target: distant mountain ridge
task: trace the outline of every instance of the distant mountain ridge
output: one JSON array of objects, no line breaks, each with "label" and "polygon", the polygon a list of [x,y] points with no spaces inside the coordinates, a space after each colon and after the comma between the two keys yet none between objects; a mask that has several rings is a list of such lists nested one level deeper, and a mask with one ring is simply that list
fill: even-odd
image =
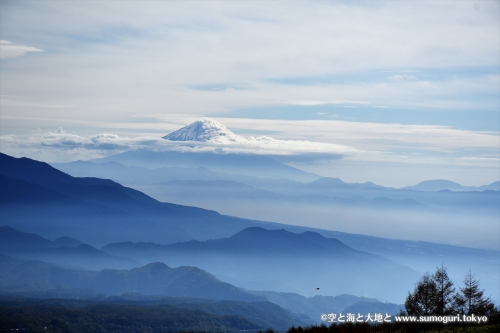
[{"label": "distant mountain ridge", "polygon": [[[244,215],[238,214],[238,206],[245,212],[253,211],[252,205],[271,205],[277,209],[281,209],[278,205],[307,205],[333,207],[339,206],[356,207],[364,207],[372,209],[386,209],[405,210],[410,209],[422,211],[447,211],[456,202],[454,209],[471,211],[480,207],[482,212],[487,214],[496,213],[498,192],[487,190],[468,191],[444,192],[389,188],[369,182],[361,183],[347,183],[337,178],[323,177],[310,182],[304,183],[287,179],[265,179],[249,176],[216,172],[203,168],[185,168],[175,167],[153,169],[125,166],[117,162],[95,163],[79,161],[67,164],[58,164],[54,166],[75,176],[116,177],[117,180],[146,193],[159,200],[212,209],[226,214],[255,219],[266,219],[266,216]],[[244,205],[251,205],[247,209]]]},{"label": "distant mountain ridge", "polygon": [[96,159],[89,161],[98,163],[109,162],[117,162],[129,166],[134,166],[150,168],[172,167],[189,168],[196,168],[203,167],[215,172],[219,172],[233,174],[239,174],[258,177],[279,179],[286,178],[302,181],[311,181],[320,178],[319,176],[281,163],[269,157],[261,155],[229,154],[210,153],[202,152],[198,153],[188,152],[166,151],[153,151],[146,149],[138,149],[107,157]]},{"label": "distant mountain ridge", "polygon": [[129,292],[135,292],[147,295],[160,295],[178,297],[204,298],[218,300],[259,301],[265,301],[264,297],[251,295],[234,286],[219,280],[214,276],[196,267],[183,266],[175,268],[171,268],[163,263],[156,262],[145,266],[129,270],[106,269],[97,271],[66,268],[43,262],[16,259],[0,254],[0,287],[13,286],[21,284],[31,284],[64,285],[71,288],[90,289],[106,295],[119,295]]},{"label": "distant mountain ridge", "polygon": [[[217,238],[231,235],[249,226],[271,226],[272,223],[247,220],[221,215],[214,211],[160,202],[138,191],[120,185],[110,180],[94,178],[74,178],[44,163],[24,158],[18,159],[0,153],[0,184],[2,188],[0,195],[0,217],[2,221],[9,221],[9,225],[21,231],[27,231],[57,237],[64,236],[77,237],[85,243],[104,245],[114,240],[154,240],[160,243],[178,242],[180,240]],[[49,235],[46,230],[53,230]]]},{"label": "distant mountain ridge", "polygon": [[201,256],[211,253],[229,253],[233,255],[258,256],[274,257],[278,256],[289,256],[294,258],[316,256],[329,256],[334,253],[344,259],[349,256],[373,259],[378,257],[362,252],[353,249],[334,238],[327,238],[316,233],[308,231],[297,234],[283,229],[269,230],[259,227],[249,227],[228,238],[200,241],[195,240],[167,245],[160,245],[152,243],[136,243],[126,242],[106,245],[100,249],[112,253],[121,253],[131,257],[141,253],[145,254],[164,251],[176,253],[197,253]]},{"label": "distant mountain ridge", "polygon": [[[106,245],[100,249],[110,254],[132,258],[143,263],[162,261],[174,266],[184,263],[205,269],[229,282],[247,289],[260,290],[295,291],[301,290],[300,294],[308,295],[313,292],[312,286],[322,286],[322,291],[331,294],[345,293],[354,294],[384,294],[389,300],[393,293],[403,292],[406,281],[416,278],[417,273],[407,267],[379,256],[356,250],[335,239],[325,237],[310,231],[295,233],[284,230],[268,230],[256,227],[250,227],[228,238],[200,241],[191,241],[166,245],[140,242],[140,243],[125,242]],[[363,282],[368,274],[370,278],[370,286]],[[336,281],[333,284],[327,281]],[[311,271],[317,272],[311,275]]]},{"label": "distant mountain ridge", "polygon": [[39,260],[50,263],[72,267],[81,267],[89,269],[118,268],[130,268],[140,266],[138,262],[134,260],[126,258],[114,256],[90,246],[70,237],[62,237],[52,241],[44,238],[36,234],[22,232],[8,226],[2,226],[0,229],[0,254],[6,255],[21,259],[32,260]]},{"label": "distant mountain ridge", "polygon": [[312,318],[317,319],[324,313],[382,313],[397,314],[402,306],[392,303],[384,303],[374,298],[360,297],[351,295],[343,294],[336,296],[324,296],[318,295],[310,297],[306,297],[293,293],[286,293],[267,291],[249,291],[249,293],[266,297],[269,301],[274,303],[297,314],[305,314]]},{"label": "distant mountain ridge", "polygon": [[[247,220],[223,216],[215,212],[186,206],[163,204],[141,193],[107,180],[87,178],[77,179],[52,169],[53,174],[47,177],[44,168],[50,168],[47,164],[25,159],[15,159],[2,154],[0,158],[0,171],[5,170],[5,164],[9,164],[7,175],[0,174],[0,219],[19,230],[38,233],[51,239],[63,236],[77,237],[84,242],[99,246],[113,242],[132,241],[153,241],[159,244],[170,244],[191,239],[203,240],[229,237],[248,227],[257,226],[269,229],[283,229],[300,233],[312,228]],[[488,291],[498,295],[498,251],[490,251],[421,242],[407,241],[316,229],[318,233],[339,239],[349,246],[396,260],[425,271],[445,261],[457,282],[462,277],[464,264],[480,276]],[[472,200],[478,212],[493,205],[498,212],[498,192],[488,191],[470,193],[445,191],[432,193],[419,191],[389,189],[375,190],[363,192],[375,196],[379,193],[396,197],[403,195],[421,198],[434,202],[440,200],[454,209],[458,205],[469,209],[468,205]],[[272,273],[266,274],[256,260],[252,273],[267,277],[280,291],[292,291],[310,296],[311,286],[301,285],[299,290],[289,288],[285,281],[274,277]],[[300,187],[300,193],[307,193],[307,185],[287,180],[278,179],[270,181],[250,177],[245,179],[265,185],[269,184],[287,191],[292,188]],[[315,272],[326,266],[325,261],[314,261],[305,268],[304,272]],[[247,281],[232,279],[216,273],[222,280],[244,287]],[[329,215],[331,222],[350,223],[341,216]],[[338,193],[339,189],[325,185],[322,193]],[[359,268],[352,267],[359,277],[371,276],[375,273],[358,272]],[[290,271],[289,275],[295,278],[303,272]],[[271,268],[281,275],[283,271],[277,266]],[[343,194],[353,196],[348,188]],[[167,258],[166,263],[172,266],[172,260]],[[368,216],[368,221],[372,221],[372,216]],[[309,221],[315,217],[308,216]],[[24,172],[16,173],[24,168]],[[357,281],[351,280],[351,285]]]},{"label": "distant mountain ridge", "polygon": [[36,234],[22,232],[13,228],[9,226],[0,226],[0,249],[32,249],[49,248],[53,248],[61,246],[54,241],[51,241]]},{"label": "distant mountain ridge", "polygon": [[457,191],[478,191],[491,190],[496,191],[500,190],[500,180],[487,185],[477,186],[462,186],[461,184],[447,180],[438,179],[440,180],[430,180],[424,181],[412,186],[408,186],[401,188],[404,189],[414,190],[421,191],[440,191],[444,190]]}]

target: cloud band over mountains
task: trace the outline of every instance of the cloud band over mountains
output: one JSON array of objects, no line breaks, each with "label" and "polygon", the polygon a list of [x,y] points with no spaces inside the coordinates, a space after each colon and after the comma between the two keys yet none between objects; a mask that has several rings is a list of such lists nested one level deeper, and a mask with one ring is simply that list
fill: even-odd
[{"label": "cloud band over mountains", "polygon": [[61,127],[56,131],[42,132],[35,133],[28,137],[10,136],[1,136],[2,147],[15,149],[19,151],[25,150],[33,153],[45,151],[50,155],[50,150],[65,154],[68,159],[79,158],[83,159],[101,157],[134,149],[138,149],[185,151],[183,152],[253,154],[273,156],[289,156],[293,159],[299,156],[320,159],[336,159],[345,155],[359,153],[358,149],[352,147],[327,143],[323,143],[300,140],[279,140],[268,137],[251,137],[247,138],[236,136],[240,139],[236,142],[228,141],[224,142],[216,141],[174,141],[166,140],[160,137],[147,136],[131,137],[122,137],[116,134],[104,133],[87,137],[65,132]]},{"label": "cloud band over mountains", "polygon": [[[87,135],[66,132],[61,128],[55,131],[43,132],[39,130],[27,136],[15,135],[0,136],[2,151],[17,156],[26,156],[53,162],[66,162],[78,159],[84,160],[103,157],[134,149],[167,150],[190,152],[255,154],[272,156],[283,162],[300,163],[314,163],[325,160],[349,159],[359,161],[386,161],[400,163],[439,164],[446,163],[492,167],[498,166],[499,160],[496,151],[498,136],[493,133],[483,133],[459,130],[444,127],[391,124],[376,124],[335,121],[326,124],[322,122],[280,122],[280,126],[276,127],[273,121],[246,122],[224,119],[232,128],[247,128],[255,131],[255,125],[263,130],[278,129],[277,138],[266,136],[252,136],[244,137],[230,132],[221,138],[213,137],[204,141],[173,141],[149,134],[132,136],[107,132]],[[287,141],[287,135],[297,139]],[[285,134],[293,131],[293,135]],[[437,153],[440,157],[436,160]]]}]

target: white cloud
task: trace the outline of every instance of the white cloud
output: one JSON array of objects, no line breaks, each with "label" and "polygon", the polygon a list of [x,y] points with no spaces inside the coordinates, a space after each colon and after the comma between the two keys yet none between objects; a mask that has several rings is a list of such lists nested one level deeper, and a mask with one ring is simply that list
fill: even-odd
[{"label": "white cloud", "polygon": [[329,104],[334,105],[341,105],[352,106],[352,104],[357,105],[365,105],[370,103],[363,101],[358,101],[336,100],[286,100],[284,101],[278,101],[278,103],[285,104],[295,105],[306,106],[329,105]]},{"label": "white cloud", "polygon": [[[92,156],[107,156],[132,149],[145,148],[153,150],[169,150],[199,152],[230,153],[236,153],[270,155],[298,155],[305,154],[313,158],[317,155],[323,158],[328,155],[337,158],[341,155],[347,155],[361,152],[355,148],[336,144],[314,142],[302,140],[277,140],[270,137],[252,137],[246,138],[239,136],[237,141],[222,141],[218,140],[205,142],[183,141],[172,141],[152,136],[128,137],[121,137],[115,134],[105,133],[87,137],[69,133],[60,128],[56,131],[43,133],[34,132],[30,137],[10,136],[1,136],[2,149],[8,152],[16,149],[23,148],[48,150],[55,149],[64,156],[73,156],[85,150],[94,152]],[[84,152],[83,156],[90,155]]]},{"label": "white cloud", "polygon": [[[10,14],[2,16],[2,32],[16,35],[25,43],[35,43],[50,51],[50,56],[24,58],[23,67],[11,68],[2,75],[3,92],[42,104],[46,100],[67,100],[62,105],[78,105],[82,111],[68,116],[75,118],[105,115],[112,117],[148,112],[205,114],[293,101],[296,105],[319,105],[340,101],[353,101],[393,107],[424,107],[495,110],[499,104],[473,97],[464,103],[456,101],[455,82],[432,82],[428,84],[413,80],[380,84],[358,80],[338,84],[332,83],[320,87],[307,85],[299,87],[272,82],[268,79],[321,76],[327,74],[333,77],[382,70],[411,75],[413,71],[499,65],[499,2],[485,2],[480,11],[472,10],[472,2],[408,2],[380,1],[374,6],[359,3],[331,2],[256,2],[248,1],[216,2],[127,1],[123,2],[43,2],[22,6],[9,3],[3,9]],[[218,89],[203,91],[189,87],[204,85],[228,85],[247,89]],[[491,93],[493,84],[480,81],[472,91]],[[32,116],[34,111],[22,110],[24,114]],[[457,84],[467,84],[462,77]]]},{"label": "white cloud", "polygon": [[32,102],[16,100],[17,99],[7,97],[5,96],[0,96],[0,106],[5,107],[23,108],[36,109],[54,109],[69,108],[73,108],[74,106],[67,105],[49,104],[32,103]]},{"label": "white cloud", "polygon": [[[476,118],[497,114],[499,106],[498,87],[500,83],[499,1],[482,1],[480,10],[474,10],[472,1],[379,1],[375,3],[327,1],[297,2],[226,1],[182,2],[163,1],[87,2],[14,1],[2,3],[0,17],[1,57],[19,57],[2,63],[0,81],[2,88],[2,151],[54,160],[98,157],[134,147],[153,146],[171,149],[159,137],[203,115],[228,113],[228,119],[219,119],[230,128],[275,132],[274,138],[288,143],[255,143],[259,152],[284,152],[297,155],[309,150],[334,154],[349,154],[335,145],[356,148],[345,159],[366,161],[389,159],[395,163],[420,160],[405,157],[415,150],[427,154],[452,153],[469,158],[484,156],[484,151],[498,151],[498,134],[456,130],[446,126],[418,126],[354,122],[229,119],[231,111],[261,109],[274,112],[273,107],[302,109],[313,114],[324,112],[312,107],[331,105],[338,118],[352,120],[347,110],[367,108],[371,119],[388,110],[419,113],[419,109],[441,111],[442,124],[451,124],[456,111],[475,112]],[[44,129],[62,126],[69,132],[21,136],[39,126]],[[159,118],[159,123],[133,123],[124,119],[147,117]],[[423,156],[421,161],[437,164],[450,162],[446,158]],[[223,151],[247,151],[250,145],[222,147]],[[20,55],[47,50],[42,57]],[[283,119],[292,119],[294,115],[283,111]],[[310,82],[324,76],[332,79],[321,82]],[[216,149],[208,144],[198,149]],[[477,165],[488,161],[475,158]]]},{"label": "white cloud", "polygon": [[303,140],[339,144],[356,148],[363,151],[402,151],[406,149],[419,149],[423,151],[469,151],[473,153],[485,149],[498,151],[499,145],[499,134],[495,132],[480,132],[455,129],[447,126],[413,125],[374,123],[345,121],[339,120],[279,120],[257,119],[225,118],[217,118],[218,121],[233,129],[261,130],[277,132],[275,138],[285,140],[294,140],[299,139]]},{"label": "white cloud", "polygon": [[393,75],[389,77],[389,80],[393,81],[410,80],[416,80],[418,79],[414,76],[405,74],[396,74],[398,75]]},{"label": "white cloud", "polygon": [[[85,136],[67,132],[61,128],[55,131],[47,132],[35,131],[30,136],[10,135],[0,136],[2,151],[18,156],[22,155],[34,158],[55,161],[93,158],[107,156],[132,149],[143,148],[158,150],[169,150],[201,152],[258,154],[273,156],[281,156],[281,160],[308,162],[319,160],[344,158],[361,163],[384,162],[405,165],[443,165],[452,164],[482,167],[490,167],[498,164],[498,133],[484,133],[453,129],[448,127],[438,126],[363,123],[333,120],[327,121],[288,121],[227,118],[218,120],[234,130],[243,129],[247,131],[267,131],[277,133],[272,136],[249,136],[233,135],[235,140],[226,140],[220,139],[204,142],[166,140],[161,138],[167,131],[162,135],[154,135],[150,128],[155,124],[147,123],[142,125],[144,135],[120,135],[109,133],[96,134]],[[172,132],[197,119],[179,116],[170,127]],[[157,123],[158,129],[165,128],[165,124]],[[141,128],[138,124],[134,124],[136,130]]]},{"label": "white cloud", "polygon": [[33,47],[15,44],[9,41],[4,40],[0,40],[0,59],[3,59],[19,57],[24,55],[29,52],[43,52],[44,50]]}]

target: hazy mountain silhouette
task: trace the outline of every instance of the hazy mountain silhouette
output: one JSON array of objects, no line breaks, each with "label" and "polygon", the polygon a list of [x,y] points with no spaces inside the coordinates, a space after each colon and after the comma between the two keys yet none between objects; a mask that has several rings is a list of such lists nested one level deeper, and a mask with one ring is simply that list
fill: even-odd
[{"label": "hazy mountain silhouette", "polygon": [[328,313],[360,313],[364,314],[371,313],[384,313],[395,314],[399,313],[400,305],[392,303],[384,303],[374,298],[360,297],[351,295],[343,294],[336,296],[324,296],[318,295],[310,297],[305,297],[299,294],[267,291],[249,291],[249,293],[266,297],[269,301],[274,303],[297,314],[305,314],[312,318],[319,320],[321,314]]},{"label": "hazy mountain silhouette", "polygon": [[153,240],[160,243],[169,243],[182,240],[218,238],[231,235],[249,226],[266,225],[266,223],[224,216],[212,211],[197,208],[159,202],[138,191],[120,185],[110,180],[91,178],[75,178],[63,173],[44,163],[24,158],[17,159],[0,153],[0,184],[3,190],[0,195],[0,216],[5,223],[19,230],[39,233],[51,237],[69,236],[78,238],[87,243],[100,244],[123,240]]},{"label": "hazy mountain silhouette", "polygon": [[401,189],[406,189],[420,191],[440,191],[444,190],[457,191],[477,191],[492,190],[496,191],[500,190],[500,181],[497,181],[490,184],[476,187],[472,186],[462,186],[461,184],[447,180],[428,180],[419,183],[413,186],[404,187]]},{"label": "hazy mountain silhouette", "polygon": [[[455,280],[460,280],[463,275],[463,265],[469,267],[480,276],[486,289],[494,294],[498,294],[498,251],[489,251],[429,243],[398,240],[295,226],[247,220],[225,216],[212,211],[170,204],[163,204],[137,191],[122,186],[111,181],[92,178],[75,178],[52,168],[47,164],[24,158],[18,159],[0,153],[0,218],[3,223],[25,232],[33,232],[52,239],[63,236],[73,237],[93,245],[100,245],[128,240],[132,242],[147,241],[163,244],[167,244],[194,239],[202,240],[227,238],[248,227],[258,226],[273,229],[285,228],[296,233],[312,230],[331,238],[335,238],[355,249],[381,255],[416,269],[421,273],[444,262]],[[291,291],[310,296],[313,291],[299,280],[307,281],[310,277],[305,273],[319,270],[324,273],[312,277],[317,281],[336,288],[332,293],[344,293],[358,283],[364,290],[349,290],[350,293],[375,296],[362,280],[367,276],[375,275],[375,284],[384,285],[383,276],[360,268],[350,263],[342,267],[347,271],[357,274],[349,285],[346,277],[339,277],[340,283],[333,285],[326,281],[326,277],[334,278],[341,271],[333,269],[339,267],[329,261],[317,260],[301,263],[302,271],[296,272],[288,261],[283,263],[261,262],[251,259],[249,265],[237,262],[237,256],[229,256],[229,267],[223,268],[224,256],[208,261],[196,260],[184,263],[181,257],[170,256],[162,259],[171,266],[191,264],[199,266],[212,272],[225,281],[250,289]],[[374,203],[381,196],[403,200],[407,198],[426,203],[437,204],[459,212],[466,211],[470,214],[476,210],[482,214],[490,209],[498,217],[498,191],[466,192],[429,192],[377,188],[362,190],[364,197]],[[358,189],[335,187],[329,185],[327,180],[317,181],[315,189],[307,189],[308,185],[288,180],[269,180],[237,175],[262,186],[268,184],[279,196],[282,192],[303,195],[312,192],[327,196],[332,195],[352,197],[352,193],[359,193]],[[285,217],[292,219],[295,207],[302,210],[305,206],[285,206],[290,212]],[[399,292],[396,302],[412,288],[413,284]],[[260,212],[266,205],[260,204],[254,208],[245,207]],[[292,276],[291,281],[280,280],[282,276]],[[274,201],[269,203],[274,210],[279,209]],[[304,223],[317,217],[306,216]],[[387,294],[396,294],[398,290],[389,290]],[[350,219],[340,220],[347,225]],[[405,230],[403,218],[400,227]],[[342,291],[344,280],[347,289]],[[406,281],[415,281],[411,276]],[[324,188],[320,192],[322,181]]]},{"label": "hazy mountain silhouette", "polygon": [[90,269],[117,268],[130,268],[140,266],[137,261],[131,259],[114,256],[104,252],[70,237],[61,237],[53,242],[38,235],[19,231],[7,226],[4,226],[0,228],[0,253],[22,259],[39,260],[60,265],[85,268]]},{"label": "hazy mountain silhouette", "polygon": [[358,195],[354,195],[347,198],[314,193],[298,194],[292,190],[281,193],[258,188],[242,183],[230,180],[172,180],[165,183],[141,187],[137,187],[146,190],[152,195],[166,201],[171,201],[204,206],[204,202],[220,202],[223,204],[231,203],[234,205],[245,206],[245,204],[262,203],[268,204],[293,204],[323,206],[353,206],[357,207],[362,206],[376,209],[380,208],[405,209],[411,208],[416,209],[427,209],[424,205],[410,198],[405,199],[389,198],[384,197],[368,198]]},{"label": "hazy mountain silhouette", "polygon": [[[259,290],[295,291],[301,294],[311,294],[313,285],[322,286],[324,292],[332,294],[345,293],[392,297],[406,288],[409,281],[413,281],[417,274],[409,268],[379,256],[355,250],[335,239],[330,239],[313,232],[294,233],[284,230],[269,230],[251,227],[244,230],[228,238],[203,241],[192,241],[167,245],[161,245],[150,243],[136,243],[128,242],[106,245],[101,249],[111,254],[133,258],[141,262],[163,261],[174,266],[183,263],[203,268],[232,283],[248,289]],[[370,275],[369,284],[365,277]]]},{"label": "hazy mountain silhouette", "polygon": [[361,301],[353,304],[347,307],[342,311],[345,313],[358,313],[365,314],[372,313],[370,314],[381,313],[385,318],[386,314],[393,315],[398,315],[403,308],[404,310],[404,305],[400,304],[389,303],[377,302],[369,302]]},{"label": "hazy mountain silhouette", "polygon": [[234,173],[214,172],[205,167],[169,167],[151,168],[132,166],[127,166],[117,162],[104,162],[100,163],[84,161],[79,161],[81,160],[68,163],[50,163],[51,166],[74,177],[93,177],[111,179],[116,181],[123,185],[129,186],[136,185],[152,185],[167,182],[173,180],[177,181],[188,180],[226,180],[233,181],[263,189],[272,190],[277,188],[282,189],[292,189],[301,184],[300,182],[284,179],[262,178]]},{"label": "hazy mountain silhouette", "polygon": [[42,237],[36,234],[22,232],[8,226],[0,226],[0,249],[34,249],[51,248],[55,247],[62,246],[55,242]]},{"label": "hazy mountain silhouette", "polygon": [[116,162],[94,163],[77,161],[72,163],[54,165],[62,170],[76,176],[91,176],[112,178],[148,194],[158,200],[213,209],[226,214],[255,219],[268,220],[267,211],[262,214],[242,215],[235,207],[241,207],[240,212],[257,212],[256,205],[263,205],[286,214],[287,205],[301,205],[307,210],[316,207],[326,207],[343,206],[347,209],[363,208],[381,210],[385,212],[411,210],[420,213],[424,212],[436,214],[480,214],[487,217],[498,216],[497,204],[500,193],[495,189],[500,186],[499,182],[479,187],[460,187],[457,192],[411,190],[410,187],[400,189],[385,187],[368,182],[364,183],[347,183],[337,178],[324,177],[307,183],[303,183],[286,179],[266,179],[248,176],[210,171],[206,168],[167,168],[149,169],[141,167],[128,167]]},{"label": "hazy mountain silhouette", "polygon": [[203,256],[210,253],[214,253],[251,256],[265,256],[269,257],[280,256],[300,257],[317,256],[332,256],[330,255],[361,257],[373,260],[381,258],[351,248],[336,239],[327,238],[313,232],[305,232],[298,234],[281,229],[277,230],[268,230],[258,227],[250,227],[239,232],[229,238],[201,241],[194,240],[170,245],[160,245],[152,243],[134,243],[128,242],[105,245],[102,250],[112,253],[126,253],[131,256],[136,256],[140,254],[147,256],[149,252],[153,253],[168,252],[181,252]]},{"label": "hazy mountain silhouette", "polygon": [[53,242],[59,246],[77,247],[78,246],[84,244],[78,240],[67,236],[62,236],[64,237],[60,237],[54,241]]},{"label": "hazy mountain silhouette", "polygon": [[257,155],[229,154],[203,153],[195,153],[168,151],[158,152],[145,149],[139,149],[103,158],[91,160],[91,162],[118,162],[128,166],[135,166],[151,168],[171,167],[192,168],[204,167],[216,172],[230,173],[267,178],[284,178],[301,181],[311,181],[319,178],[319,176],[288,166],[269,157]]},{"label": "hazy mountain silhouette", "polygon": [[67,268],[39,261],[30,261],[12,258],[4,255],[0,255],[0,287],[27,284],[63,285],[71,288],[90,289],[106,295],[119,295],[129,292],[135,292],[147,295],[160,295],[178,297],[204,298],[219,300],[258,301],[265,301],[265,298],[248,294],[232,285],[220,281],[214,276],[199,268],[184,266],[176,268],[171,268],[162,263],[152,263],[145,266],[129,270],[106,269],[98,271]]}]

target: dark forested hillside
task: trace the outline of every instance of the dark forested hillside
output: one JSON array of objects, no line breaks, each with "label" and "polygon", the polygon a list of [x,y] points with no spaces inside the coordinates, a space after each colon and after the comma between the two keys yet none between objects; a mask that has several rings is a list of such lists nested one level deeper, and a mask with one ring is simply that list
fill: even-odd
[{"label": "dark forested hillside", "polygon": [[78,332],[119,332],[123,333],[148,332],[195,331],[203,332],[210,331],[218,332],[222,331],[235,332],[242,330],[257,329],[257,325],[244,318],[233,315],[218,315],[171,305],[152,305],[148,306],[105,304],[83,304],[63,302],[59,304],[45,304],[24,306],[14,305],[0,305],[0,330],[20,330],[28,332],[63,332],[67,333]]}]

